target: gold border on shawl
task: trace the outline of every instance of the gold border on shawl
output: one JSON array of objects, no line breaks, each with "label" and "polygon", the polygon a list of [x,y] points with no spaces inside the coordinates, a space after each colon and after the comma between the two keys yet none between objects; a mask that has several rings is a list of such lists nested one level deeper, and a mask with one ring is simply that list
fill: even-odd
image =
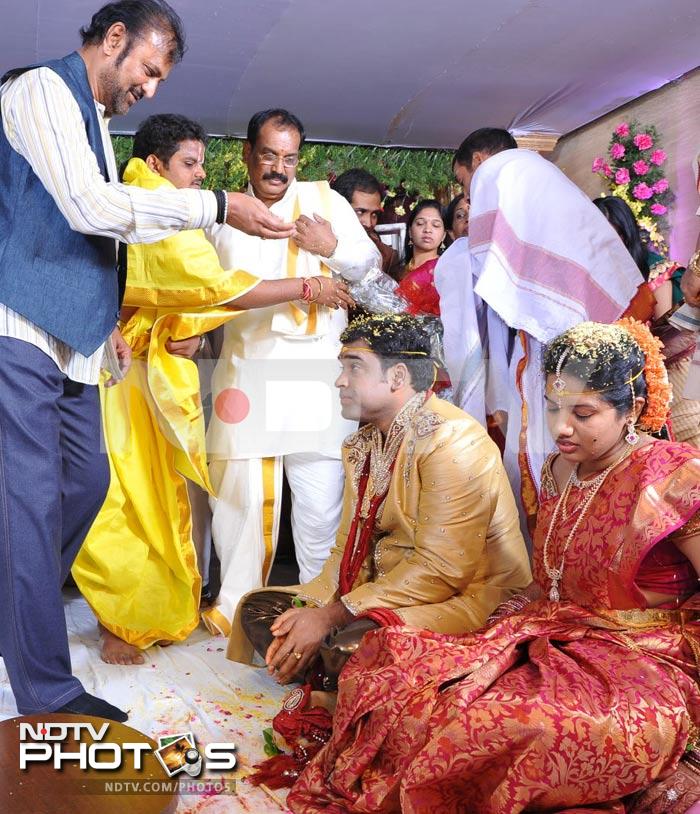
[{"label": "gold border on shawl", "polygon": [[274,553],[273,531],[275,514],[274,510],[275,502],[275,475],[276,457],[267,457],[262,459],[263,502],[262,507],[262,531],[265,550],[265,554],[262,571],[263,585],[266,585],[271,567]]},{"label": "gold border on shawl", "polygon": [[232,624],[226,618],[216,607],[210,607],[201,613],[202,620],[209,632],[215,635],[221,634],[227,637],[231,634]]},{"label": "gold border on shawl", "polygon": [[[306,319],[307,324],[305,333],[309,336],[316,334],[318,323],[318,305],[314,303],[309,303],[308,314],[301,308],[291,301],[289,305],[293,317],[297,325],[301,326]],[[288,240],[287,267],[287,278],[296,278],[299,248],[293,240]],[[327,181],[319,181],[315,183],[319,191],[322,203],[323,215],[325,219],[330,221],[331,209],[330,187]],[[293,212],[294,223],[301,215],[301,207],[299,195],[297,195]],[[331,269],[321,261],[320,266],[320,272],[322,276],[331,277]]]}]

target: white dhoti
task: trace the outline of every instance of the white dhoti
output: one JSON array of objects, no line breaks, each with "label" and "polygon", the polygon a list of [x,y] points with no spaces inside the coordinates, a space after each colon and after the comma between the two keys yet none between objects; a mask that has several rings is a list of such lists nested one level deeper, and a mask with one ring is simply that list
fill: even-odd
[{"label": "white dhoti", "polygon": [[291,523],[301,583],[308,582],[319,574],[333,544],[340,519],[344,479],[341,461],[315,453],[298,453],[273,458],[213,461],[210,467],[211,484],[218,496],[213,502],[213,520],[212,529],[215,548],[221,563],[221,587],[216,607],[206,614],[205,621],[210,630],[228,635],[230,631],[230,621],[242,596],[251,590],[266,585],[276,550],[282,499],[282,476],[286,474],[292,495]]}]

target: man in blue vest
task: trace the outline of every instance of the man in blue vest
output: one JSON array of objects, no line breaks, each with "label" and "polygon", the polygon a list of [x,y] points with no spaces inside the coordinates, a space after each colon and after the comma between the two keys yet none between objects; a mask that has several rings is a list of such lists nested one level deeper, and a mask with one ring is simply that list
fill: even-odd
[{"label": "man in blue vest", "polygon": [[184,53],[184,33],[180,19],[164,0],[124,0],[104,6],[81,31],[83,47],[67,57],[8,72],[0,82],[1,127],[0,134],[0,620],[0,646],[20,714],[57,711],[127,720],[124,711],[86,692],[72,671],[60,588],[107,491],[109,473],[106,456],[102,454],[97,382],[102,368],[110,368],[117,379],[129,363],[129,350],[115,331],[120,301],[117,243],[157,242],[178,230],[206,227],[219,222],[265,238],[287,238],[294,234],[294,226],[284,223],[253,197],[232,193],[195,190],[148,190],[119,184],[107,126],[109,117],[126,113],[140,98],[151,97]]}]

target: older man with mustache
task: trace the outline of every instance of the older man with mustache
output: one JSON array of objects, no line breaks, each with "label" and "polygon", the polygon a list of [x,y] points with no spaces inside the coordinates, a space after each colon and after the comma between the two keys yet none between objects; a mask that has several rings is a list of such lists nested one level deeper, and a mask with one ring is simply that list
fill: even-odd
[{"label": "older man with mustache", "polygon": [[202,614],[209,630],[227,635],[241,595],[266,583],[276,546],[283,468],[289,482],[292,499],[292,528],[302,583],[318,575],[334,541],[340,518],[343,491],[342,440],[357,426],[342,417],[334,393],[340,334],[348,322],[344,311],[320,306],[315,300],[337,276],[350,281],[360,280],[372,267],[381,263],[379,254],[347,201],[324,182],[297,182],[295,177],[305,134],[301,121],[284,109],[258,111],[250,120],[244,152],[249,178],[248,194],[266,205],[278,217],[296,223],[297,235],[289,241],[266,241],[223,226],[210,235],[224,267],[246,268],[264,280],[322,275],[322,285],[315,286],[310,304],[278,306],[249,313],[226,325],[222,354],[214,372],[212,388],[214,408],[208,436],[212,485],[218,497],[213,507],[212,535],[222,568],[222,586],[216,605]]}]

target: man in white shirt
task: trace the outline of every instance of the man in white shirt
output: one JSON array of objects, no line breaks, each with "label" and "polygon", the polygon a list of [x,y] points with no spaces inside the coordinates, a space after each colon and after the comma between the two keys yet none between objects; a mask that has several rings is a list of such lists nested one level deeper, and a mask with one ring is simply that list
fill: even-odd
[{"label": "man in white shirt", "polygon": [[[101,450],[99,402],[96,385],[119,309],[116,240],[131,243],[158,241],[178,230],[206,227],[218,221],[270,238],[291,236],[295,230],[275,217],[262,203],[245,195],[187,189],[157,191],[119,185],[107,124],[111,116],[125,113],[139,98],[151,97],[184,53],[184,33],[180,19],[164,0],[109,3],[81,31],[83,48],[63,58],[8,72],[0,88],[2,123],[0,134],[0,525],[0,646],[20,714],[60,711],[125,721],[126,713],[87,692],[72,674],[60,586],[105,496],[109,475],[107,461]],[[115,350],[122,367],[128,367],[129,349],[118,341]]]},{"label": "man in white shirt", "polygon": [[[211,481],[218,498],[213,503],[212,537],[221,563],[222,586],[216,605],[204,611],[203,618],[211,632],[228,635],[237,603],[246,592],[266,584],[276,547],[284,469],[292,495],[292,529],[301,583],[318,575],[334,541],[340,517],[343,488],[341,441],[357,426],[341,417],[333,385],[337,372],[340,334],[347,323],[345,312],[311,305],[282,305],[247,313],[226,327],[223,348],[212,381],[213,412],[208,433]],[[284,109],[271,109],[254,114],[249,124],[244,153],[249,175],[248,195],[263,202],[277,217],[296,223],[297,235],[289,241],[263,241],[222,225],[209,233],[223,266],[243,268],[264,279],[336,274],[355,282],[381,261],[379,254],[346,199],[331,190],[327,182],[296,182],[295,176],[305,132],[300,120]]]}]

